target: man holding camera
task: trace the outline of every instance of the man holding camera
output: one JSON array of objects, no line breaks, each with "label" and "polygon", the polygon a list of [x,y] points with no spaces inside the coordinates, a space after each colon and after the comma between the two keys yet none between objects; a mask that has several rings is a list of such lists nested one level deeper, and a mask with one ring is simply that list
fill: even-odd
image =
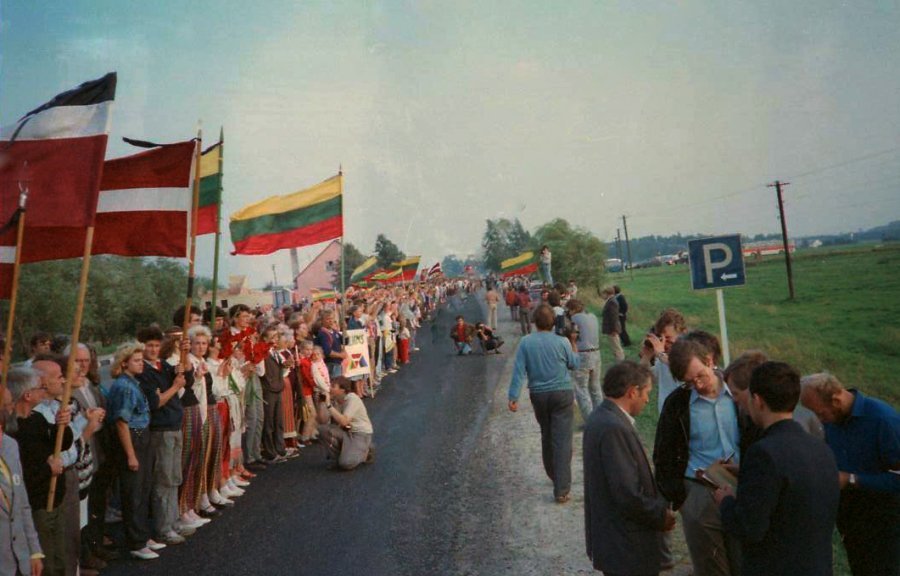
[{"label": "man holding camera", "polygon": [[365,406],[361,398],[353,392],[353,382],[345,377],[341,376],[332,379],[329,393],[320,396],[318,420],[320,424],[319,429],[319,438],[329,451],[331,456],[337,457],[337,467],[344,470],[351,470],[364,462],[371,462],[373,457],[372,444],[373,428]]}]

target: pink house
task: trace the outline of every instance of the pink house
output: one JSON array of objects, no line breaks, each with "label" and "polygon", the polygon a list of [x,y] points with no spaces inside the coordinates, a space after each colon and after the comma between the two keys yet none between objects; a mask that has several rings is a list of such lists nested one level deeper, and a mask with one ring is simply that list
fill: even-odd
[{"label": "pink house", "polygon": [[339,240],[334,240],[304,269],[294,279],[295,290],[300,297],[309,297],[312,288],[332,288],[339,272],[338,267],[340,262],[341,244]]}]

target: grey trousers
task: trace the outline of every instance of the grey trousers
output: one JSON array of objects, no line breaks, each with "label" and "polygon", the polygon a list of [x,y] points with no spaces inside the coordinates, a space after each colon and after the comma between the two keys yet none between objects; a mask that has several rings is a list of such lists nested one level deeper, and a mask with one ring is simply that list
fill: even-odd
[{"label": "grey trousers", "polygon": [[353,469],[366,460],[370,450],[372,439],[372,434],[352,433],[334,424],[319,425],[320,438],[332,455],[337,457],[339,467],[346,470]]},{"label": "grey trousers", "polygon": [[65,560],[65,570],[66,576],[73,576],[77,575],[81,546],[79,484],[77,471],[74,466],[65,469],[64,474],[58,478],[57,482],[66,482],[66,491],[62,505],[62,513],[65,518],[65,537],[66,541]]},{"label": "grey trousers", "polygon": [[603,395],[601,387],[601,359],[599,350],[578,353],[579,367],[573,371],[573,376],[575,396],[582,416],[582,420],[586,423],[593,410],[603,401]]},{"label": "grey trousers", "polygon": [[554,485],[554,497],[560,497],[569,494],[571,487],[571,466],[573,447],[574,394],[572,390],[560,390],[551,392],[533,393],[530,396],[536,418],[540,426],[542,443],[542,458],[545,471]]},{"label": "grey trousers", "polygon": [[153,518],[153,532],[155,537],[162,538],[169,532],[174,530],[179,511],[178,502],[178,491],[182,481],[182,466],[183,432],[180,428],[174,431],[151,431],[151,450],[154,454],[155,462],[153,477],[153,486],[151,496],[151,506]]},{"label": "grey trousers", "polygon": [[264,458],[269,459],[285,455],[286,451],[284,440],[284,424],[283,395],[281,391],[276,392],[263,391],[264,409],[262,444],[262,453]]},{"label": "grey trousers", "polygon": [[497,305],[488,305],[488,325],[491,330],[497,330]]},{"label": "grey trousers", "polygon": [[687,497],[680,510],[682,517],[684,531],[692,562],[695,576],[740,576],[740,545],[738,539],[728,535],[722,528],[720,512],[713,499],[713,491],[696,482],[685,480]]},{"label": "grey trousers", "polygon": [[526,309],[519,307],[519,319],[520,323],[521,331],[523,335],[530,334],[532,329],[531,324],[530,315],[530,311]]},{"label": "grey trousers", "polygon": [[261,382],[255,374],[247,380],[246,397],[246,430],[244,434],[244,444],[243,449],[244,459],[246,463],[256,462],[262,459],[261,444],[263,428],[264,410]]}]

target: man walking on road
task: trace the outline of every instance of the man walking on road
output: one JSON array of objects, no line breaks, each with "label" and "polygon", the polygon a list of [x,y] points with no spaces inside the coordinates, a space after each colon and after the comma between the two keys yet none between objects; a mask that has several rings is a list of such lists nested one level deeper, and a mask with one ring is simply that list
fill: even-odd
[{"label": "man walking on road", "polygon": [[500,298],[498,292],[492,287],[485,293],[485,300],[488,310],[488,325],[491,330],[497,330],[497,309]]},{"label": "man walking on road", "polygon": [[510,412],[516,412],[521,389],[526,378],[535,415],[541,429],[542,445],[542,458],[545,471],[554,484],[554,497],[558,503],[568,502],[571,485],[571,470],[574,406],[574,393],[569,371],[578,368],[578,360],[569,341],[553,333],[554,313],[550,305],[542,304],[535,309],[534,321],[538,331],[522,338],[517,349],[512,378],[508,394]]},{"label": "man walking on road", "polygon": [[675,527],[675,516],[668,503],[658,492],[649,462],[634,425],[634,420],[646,406],[652,386],[652,375],[649,368],[627,361],[613,366],[604,377],[603,390],[607,398],[593,413],[587,423],[583,446],[585,505],[585,528],[587,553],[595,568],[608,576],[643,575],[658,574],[666,560],[663,534]]},{"label": "man walking on road", "polygon": [[592,313],[586,311],[583,303],[579,300],[573,298],[567,302],[566,307],[571,319],[573,330],[570,337],[573,341],[578,354],[579,366],[573,373],[576,399],[584,422],[587,422],[592,411],[602,402],[603,398],[600,381],[601,361],[599,347],[599,323],[597,317]]}]

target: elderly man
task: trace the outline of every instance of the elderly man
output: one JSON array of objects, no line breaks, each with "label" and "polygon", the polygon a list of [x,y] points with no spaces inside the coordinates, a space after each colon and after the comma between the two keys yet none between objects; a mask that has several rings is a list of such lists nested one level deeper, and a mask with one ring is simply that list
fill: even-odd
[{"label": "elderly man", "polygon": [[658,492],[649,463],[634,424],[636,418],[648,403],[652,384],[652,374],[647,367],[627,361],[613,366],[604,377],[603,390],[607,398],[593,413],[587,423],[583,442],[586,541],[588,554],[595,568],[608,576],[641,575],[657,574],[667,564],[667,549],[662,535],[675,527],[675,516],[664,497]]},{"label": "elderly man", "polygon": [[855,389],[846,389],[833,375],[822,373],[804,377],[801,402],[818,417],[824,425],[826,441],[836,457],[841,495],[837,523],[854,576],[867,575],[900,575],[900,414],[887,403],[867,396]]},{"label": "elderly man", "polygon": [[554,313],[550,305],[542,304],[535,309],[534,320],[537,331],[522,338],[517,349],[512,378],[508,393],[508,409],[513,412],[518,411],[518,399],[526,379],[535,416],[540,426],[542,442],[542,458],[545,471],[554,484],[554,497],[560,505],[570,500],[574,402],[574,393],[569,371],[578,368],[578,360],[569,341],[553,333],[554,323]]},{"label": "elderly man", "polygon": [[22,368],[11,370],[8,377],[9,388],[2,389],[0,399],[0,576],[41,576],[44,557],[34,525],[26,487],[23,481],[23,471],[17,442],[12,438],[4,435],[8,420],[13,417],[13,396],[10,390],[15,390],[18,396],[30,394],[40,394],[34,388],[40,386],[35,374],[30,369]]},{"label": "elderly man", "polygon": [[[16,429],[14,436],[19,445],[23,480],[25,485],[34,523],[44,556],[43,574],[54,576],[65,574],[65,518],[60,507],[64,499],[66,484],[63,478],[59,478],[63,473],[63,463],[61,457],[53,457],[57,425],[64,426],[62,450],[66,450],[72,446],[74,438],[70,425],[71,415],[69,407],[56,411],[56,422],[51,422],[34,409],[47,398],[47,387],[34,370],[28,370],[20,376],[10,378],[9,385],[15,407]],[[52,512],[47,512],[47,506],[51,479],[57,477],[54,495],[54,508]]]}]

